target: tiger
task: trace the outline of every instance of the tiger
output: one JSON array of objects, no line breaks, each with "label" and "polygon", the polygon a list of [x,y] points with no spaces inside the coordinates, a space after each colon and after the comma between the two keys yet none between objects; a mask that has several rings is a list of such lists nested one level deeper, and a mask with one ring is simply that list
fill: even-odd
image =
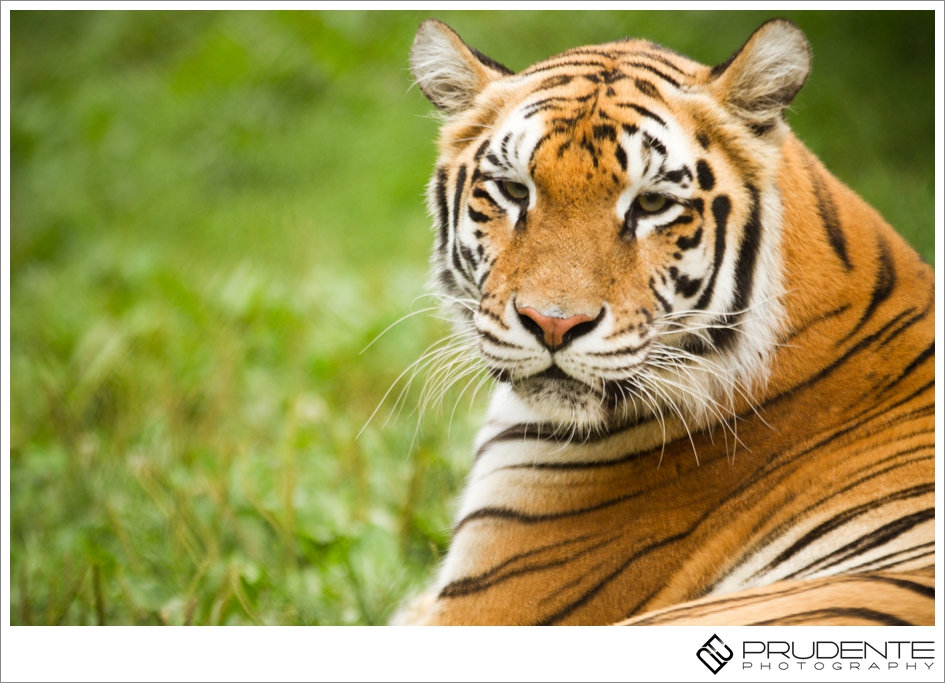
[{"label": "tiger", "polygon": [[728,60],[710,68],[646,39],[631,39],[571,49],[516,73],[466,44],[447,24],[429,19],[419,26],[410,55],[413,78],[443,119],[427,199],[434,226],[432,279],[459,332],[495,383],[447,551],[429,591],[400,609],[392,623],[444,625],[735,624],[934,624],[934,278],[932,269],[866,202],[832,175],[791,131],[784,114],[811,72],[811,48],[800,27],[779,18],[762,24]]}]

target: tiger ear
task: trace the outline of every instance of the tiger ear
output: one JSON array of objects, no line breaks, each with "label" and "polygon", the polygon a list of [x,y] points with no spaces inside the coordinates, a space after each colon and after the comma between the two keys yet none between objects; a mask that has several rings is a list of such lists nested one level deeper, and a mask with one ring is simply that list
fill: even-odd
[{"label": "tiger ear", "polygon": [[805,35],[794,23],[783,19],[775,19],[765,23],[754,32],[745,44],[726,61],[712,68],[710,86],[718,100],[743,119],[758,133],[762,134],[773,129],[809,76],[811,61],[811,50]]},{"label": "tiger ear", "polygon": [[511,70],[465,44],[453,30],[442,22],[430,19],[421,24],[413,43],[410,60],[412,73],[421,90],[436,107],[448,114],[455,114],[468,108],[476,96],[492,81],[507,75],[514,75]]}]

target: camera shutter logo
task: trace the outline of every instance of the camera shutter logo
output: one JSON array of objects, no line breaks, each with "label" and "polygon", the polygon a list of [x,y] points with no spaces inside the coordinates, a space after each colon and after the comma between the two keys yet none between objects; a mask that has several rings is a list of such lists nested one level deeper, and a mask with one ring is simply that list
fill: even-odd
[{"label": "camera shutter logo", "polygon": [[733,657],[734,652],[716,635],[715,634],[697,651],[697,657],[713,674],[717,674]]}]

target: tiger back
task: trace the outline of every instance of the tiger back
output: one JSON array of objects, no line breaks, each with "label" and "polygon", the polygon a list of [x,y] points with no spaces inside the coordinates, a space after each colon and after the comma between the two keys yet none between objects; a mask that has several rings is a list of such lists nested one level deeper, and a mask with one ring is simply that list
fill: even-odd
[{"label": "tiger back", "polygon": [[932,270],[872,208],[832,176],[789,130],[782,115],[810,73],[808,40],[793,23],[777,19],[761,26],[731,59],[711,69],[646,40],[629,40],[571,50],[516,73],[474,50],[440,21],[423,22],[412,47],[411,66],[420,88],[445,116],[428,197],[437,235],[433,258],[434,281],[497,383],[454,529],[452,544],[430,592],[400,614],[399,623],[464,624],[747,623],[932,623],[934,619],[934,293]]}]

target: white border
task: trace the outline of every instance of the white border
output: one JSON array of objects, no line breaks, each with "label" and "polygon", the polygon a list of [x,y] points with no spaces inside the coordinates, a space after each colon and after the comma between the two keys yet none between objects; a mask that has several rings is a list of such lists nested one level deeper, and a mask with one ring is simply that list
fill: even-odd
[{"label": "white border", "polygon": [[[735,660],[714,676],[695,659],[695,652],[715,630],[695,627],[511,629],[479,628],[423,629],[354,627],[202,629],[117,627],[105,631],[74,627],[10,627],[10,410],[10,179],[9,133],[10,129],[10,9],[77,9],[77,2],[4,2],[0,18],[2,105],[0,206],[2,210],[0,336],[0,457],[2,461],[2,555],[0,680],[74,680],[78,681],[173,680],[545,680],[877,680],[942,681],[945,638],[940,628],[720,628],[717,634],[734,649],[743,640],[924,640],[935,641],[936,663],[930,672],[899,670],[878,675],[848,671],[762,672],[742,670]],[[936,62],[936,315],[942,322],[945,217],[942,194],[945,112],[943,108],[943,10],[940,2],[899,2],[894,8],[935,10]],[[281,2],[279,7],[295,9],[361,9],[389,7],[376,2],[340,3]],[[942,399],[943,357],[942,336],[936,338],[936,425],[940,430],[945,412]],[[220,9],[216,2],[140,2],[130,5],[137,9]],[[449,9],[536,9],[533,5],[517,2],[465,2],[450,4]],[[936,516],[936,586],[942,592],[943,515]],[[943,450],[940,438],[936,444],[936,510],[943,511]],[[804,2],[763,6],[788,9],[848,9],[850,3]],[[273,9],[272,2],[226,3],[235,9]],[[398,3],[399,8],[440,10],[442,3]],[[628,3],[585,2],[581,9],[627,7]],[[82,9],[114,9],[119,3],[85,2]],[[571,2],[548,2],[540,9],[575,9]],[[633,9],[666,9],[666,3],[633,3]],[[889,3],[860,3],[856,9],[884,9]],[[943,625],[943,598],[936,602],[936,623]],[[704,3],[680,3],[674,8],[703,9]]]}]

